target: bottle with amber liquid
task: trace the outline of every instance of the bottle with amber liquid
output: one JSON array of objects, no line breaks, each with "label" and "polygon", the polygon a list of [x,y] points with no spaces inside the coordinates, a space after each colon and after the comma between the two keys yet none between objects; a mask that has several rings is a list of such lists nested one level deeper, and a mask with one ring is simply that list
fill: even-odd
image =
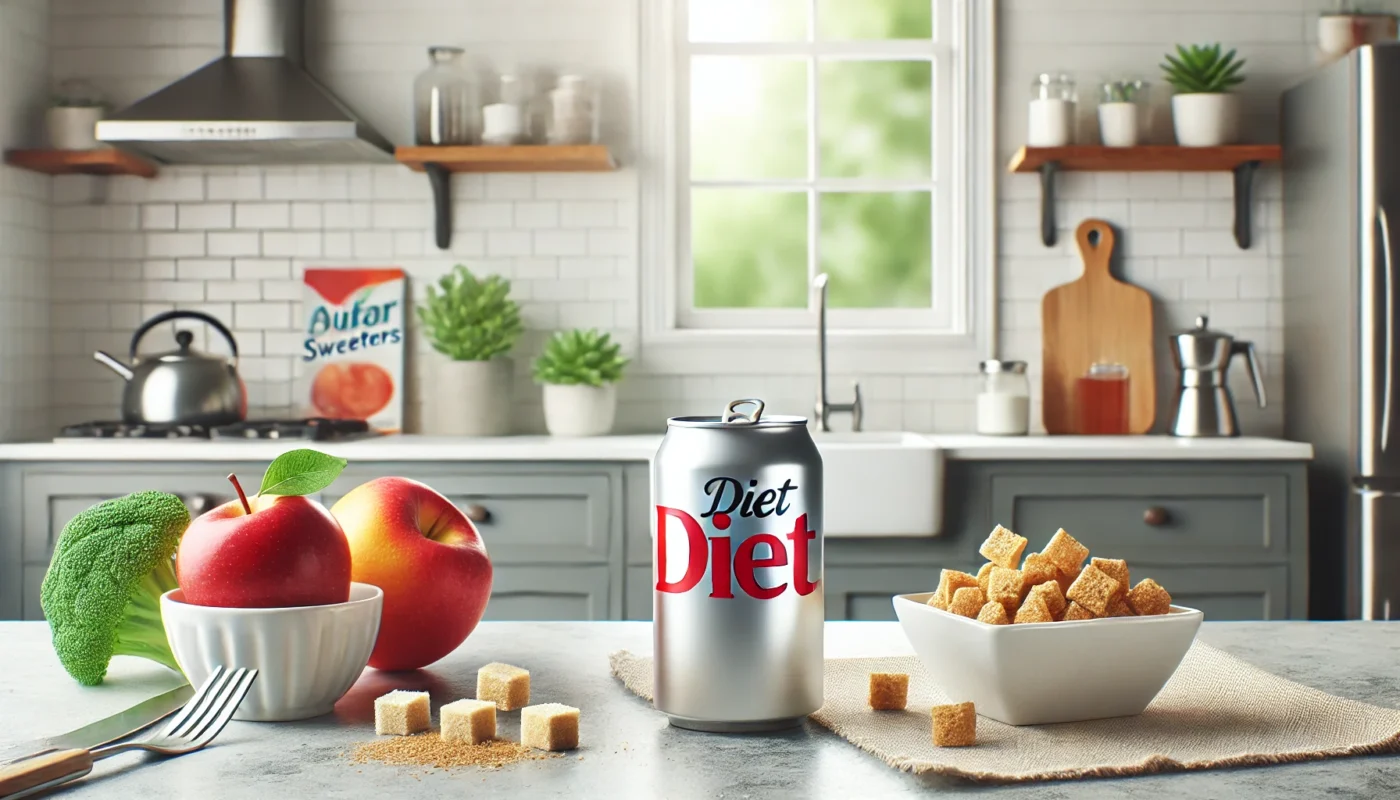
[{"label": "bottle with amber liquid", "polygon": [[1077,422],[1076,432],[1085,435],[1121,435],[1129,433],[1129,376],[1127,366],[1115,363],[1093,363],[1086,374],[1077,379],[1075,402]]}]

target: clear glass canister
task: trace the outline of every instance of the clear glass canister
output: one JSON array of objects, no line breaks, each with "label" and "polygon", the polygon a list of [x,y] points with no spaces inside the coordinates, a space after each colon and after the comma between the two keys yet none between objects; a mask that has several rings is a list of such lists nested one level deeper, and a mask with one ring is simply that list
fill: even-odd
[{"label": "clear glass canister", "polygon": [[1075,83],[1068,75],[1061,73],[1042,73],[1033,81],[1028,115],[1027,145],[1041,147],[1065,146],[1073,143],[1076,120],[1077,96]]},{"label": "clear glass canister", "polygon": [[479,115],[480,103],[478,83],[463,62],[463,48],[436,46],[428,49],[431,66],[417,76],[414,86],[415,121],[415,142],[421,145],[468,145],[477,143],[480,129]]},{"label": "clear glass canister", "polygon": [[549,93],[549,105],[546,117],[547,125],[547,141],[551,144],[595,144],[598,139],[598,112],[599,100],[596,85],[583,76],[576,74],[564,74],[559,77],[556,88]]},{"label": "clear glass canister", "polygon": [[531,140],[532,136],[529,113],[530,97],[529,81],[522,75],[513,73],[502,73],[499,77],[498,87],[494,101],[483,107],[483,122],[482,141],[488,145],[509,145],[520,144]]},{"label": "clear glass canister", "polygon": [[987,435],[1025,435],[1029,432],[1030,387],[1026,372],[1027,366],[1025,361],[987,360],[980,363],[979,367],[983,377],[983,387],[977,398],[977,433]]}]

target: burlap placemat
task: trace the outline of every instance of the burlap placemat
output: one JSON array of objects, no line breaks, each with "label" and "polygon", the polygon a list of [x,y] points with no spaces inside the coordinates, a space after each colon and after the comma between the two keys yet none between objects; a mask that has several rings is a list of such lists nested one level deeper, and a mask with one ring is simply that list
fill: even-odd
[{"label": "burlap placemat", "polygon": [[[1053,725],[1014,727],[979,716],[976,747],[940,748],[932,746],[930,707],[950,701],[932,682],[915,657],[826,660],[825,705],[810,718],[894,767],[914,773],[935,773],[988,781],[1017,782],[1274,764],[1355,755],[1400,752],[1400,711],[1339,698],[1263,671],[1197,640],[1166,687],[1140,716]],[[910,673],[908,711],[872,711],[867,704],[869,672]],[[652,697],[652,658],[620,650],[610,657],[613,672],[629,690],[650,701]]]}]

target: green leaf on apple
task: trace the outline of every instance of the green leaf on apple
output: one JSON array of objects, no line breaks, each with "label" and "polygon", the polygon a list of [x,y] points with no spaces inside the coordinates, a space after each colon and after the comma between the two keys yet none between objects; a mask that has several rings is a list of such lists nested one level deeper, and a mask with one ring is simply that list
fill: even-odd
[{"label": "green leaf on apple", "polygon": [[321,491],[331,485],[347,465],[347,460],[328,455],[312,449],[295,449],[278,456],[269,466],[263,477],[259,493],[286,496],[306,495]]}]

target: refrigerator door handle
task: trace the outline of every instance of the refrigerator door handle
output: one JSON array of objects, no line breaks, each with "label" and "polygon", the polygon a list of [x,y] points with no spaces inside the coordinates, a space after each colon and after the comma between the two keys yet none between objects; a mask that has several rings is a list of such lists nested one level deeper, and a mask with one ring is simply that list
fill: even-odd
[{"label": "refrigerator door handle", "polygon": [[1385,386],[1384,391],[1381,428],[1381,452],[1387,451],[1391,424],[1394,387],[1394,337],[1395,333],[1394,294],[1396,287],[1394,279],[1394,263],[1387,209],[1383,204],[1378,207],[1377,214],[1381,234],[1382,256],[1384,263],[1385,287],[1384,291],[1385,305],[1384,327],[1385,325],[1384,378]]}]

